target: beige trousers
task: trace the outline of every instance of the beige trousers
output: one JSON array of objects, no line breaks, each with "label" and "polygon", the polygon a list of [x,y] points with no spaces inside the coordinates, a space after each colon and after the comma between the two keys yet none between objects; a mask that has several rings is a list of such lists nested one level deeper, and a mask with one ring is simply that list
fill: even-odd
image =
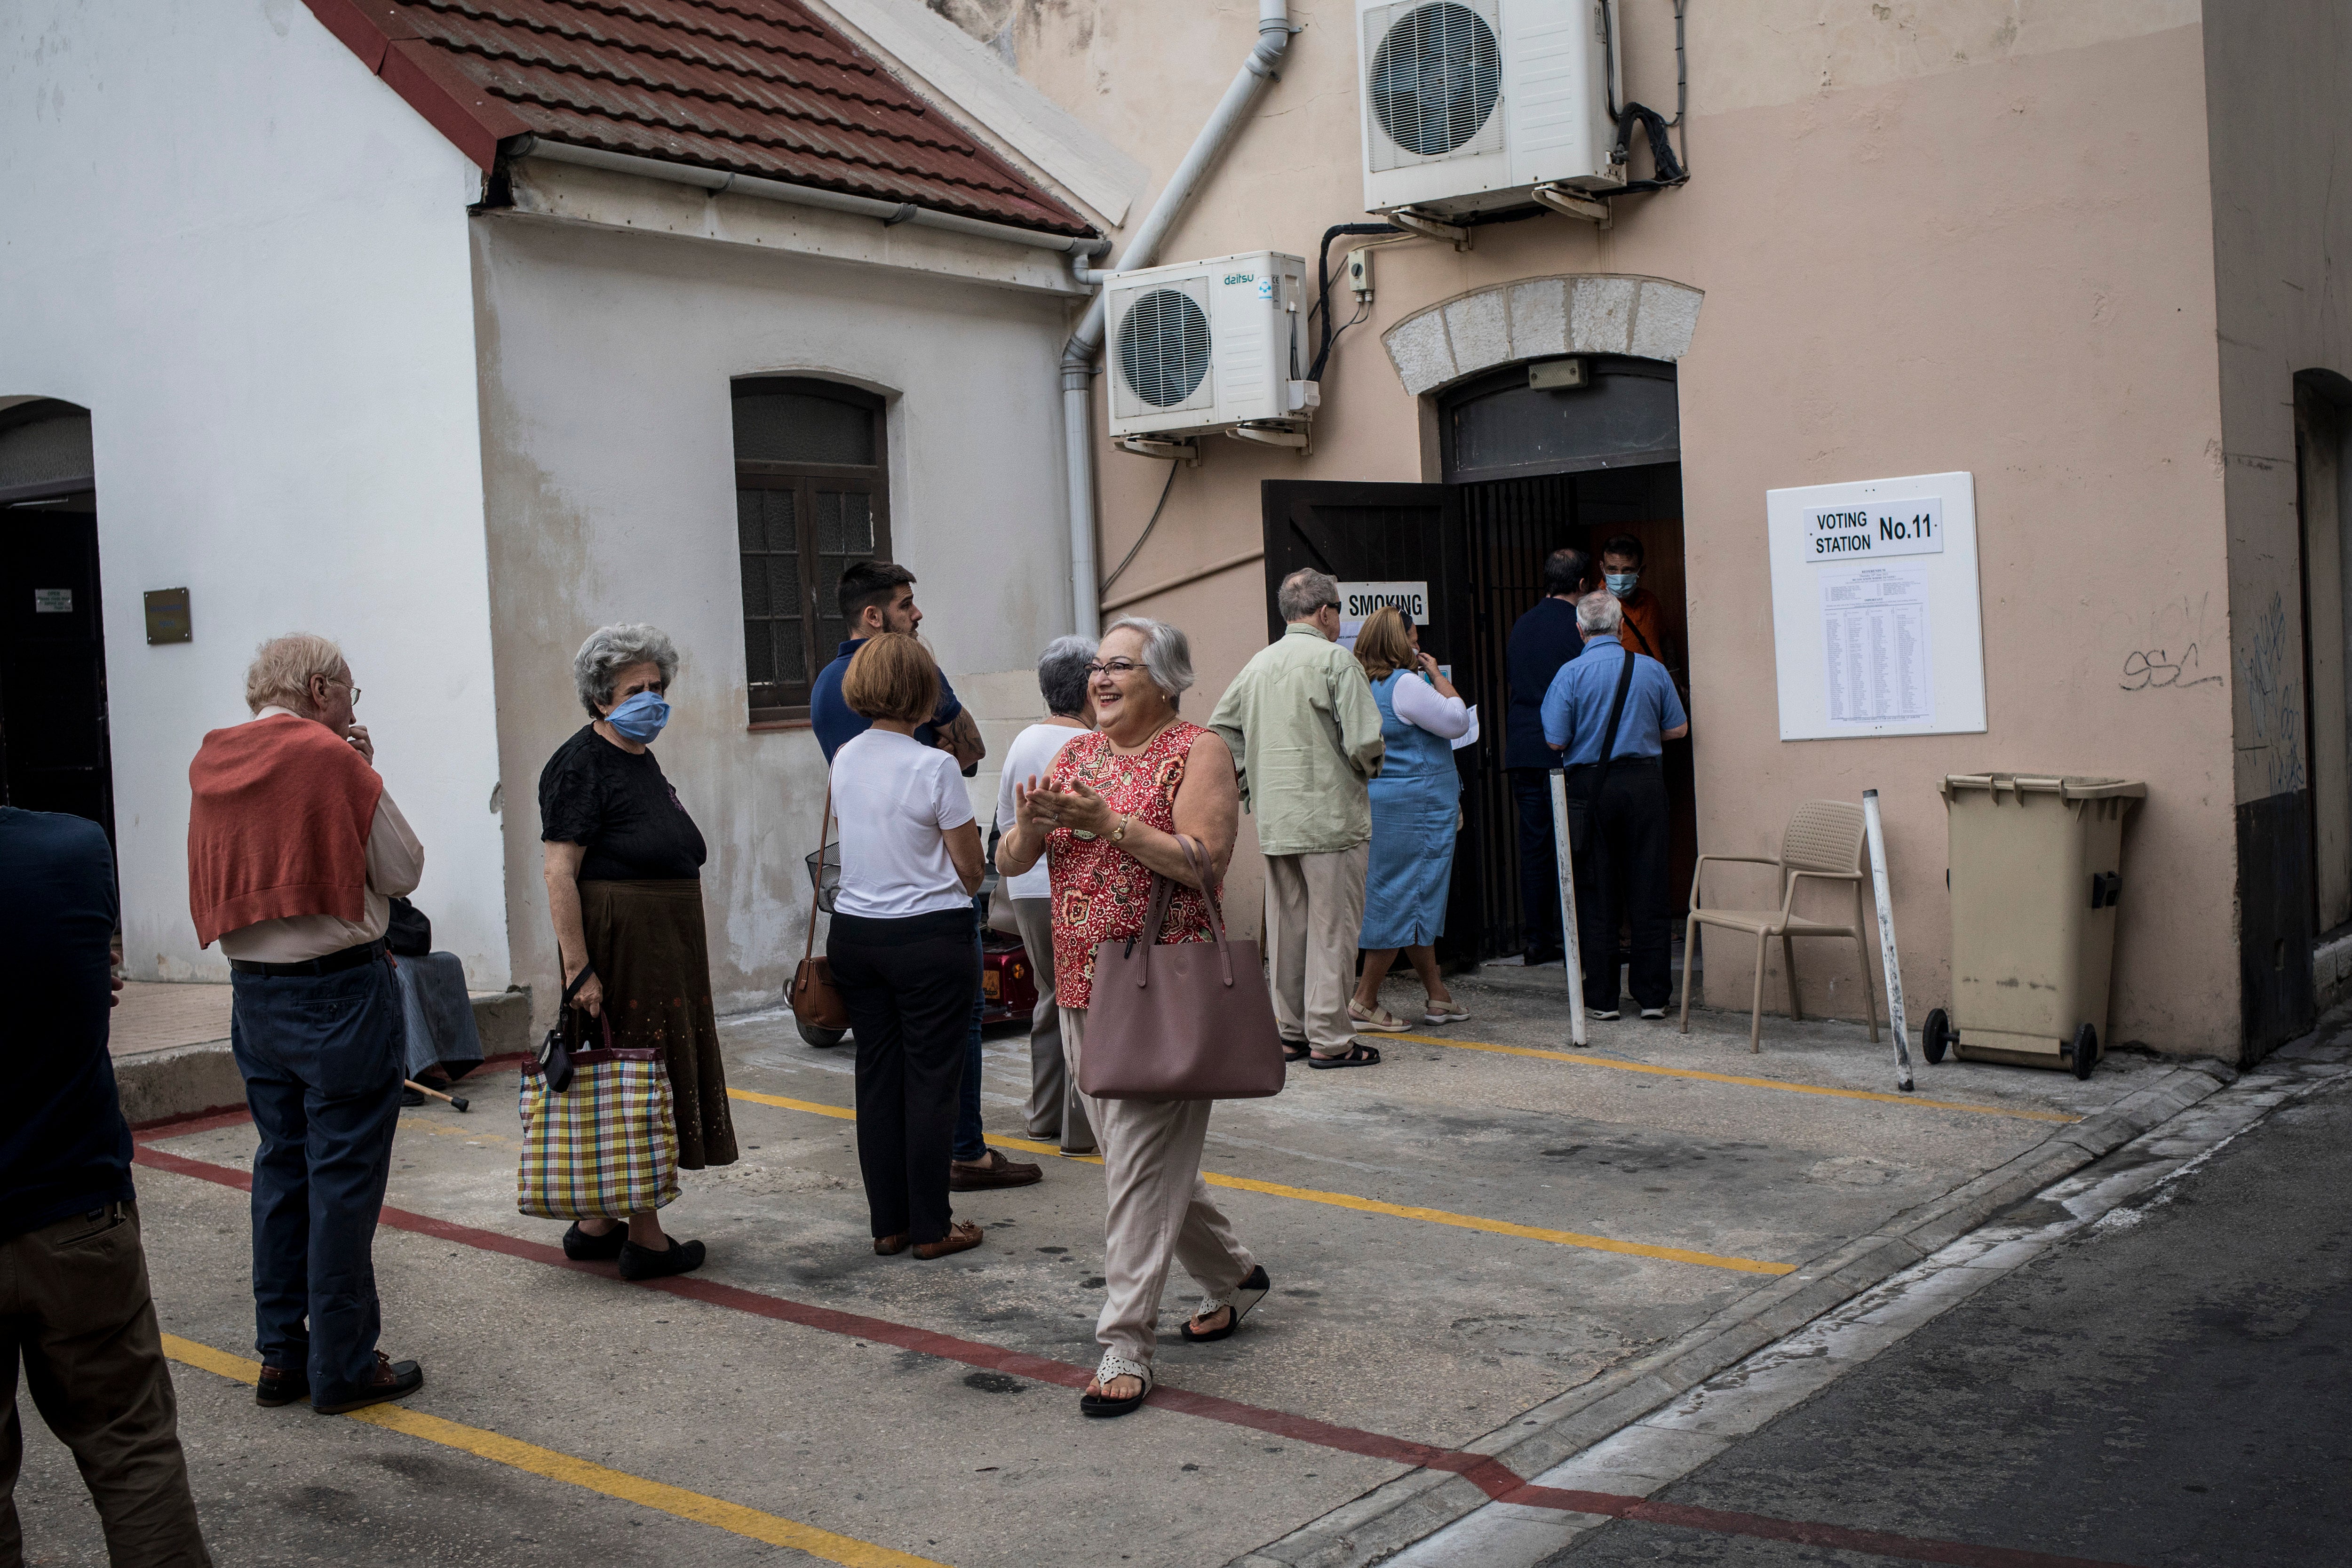
[{"label": "beige trousers", "polygon": [[1031,1027],[1032,1087],[1025,1107],[1025,1130],[1032,1139],[1056,1138],[1063,1152],[1093,1151],[1096,1140],[1087,1110],[1078,1092],[1075,1069],[1067,1065],[1060,1021],[1061,1010],[1056,1004],[1050,898],[1021,898],[1008,900],[1034,975],[1039,997]]},{"label": "beige trousers", "polygon": [[1362,926],[1369,855],[1369,843],[1339,852],[1266,857],[1267,949],[1271,957],[1273,1001],[1281,1035],[1290,1042],[1305,1041],[1318,1052],[1331,1056],[1349,1050],[1356,1034],[1347,1008],[1355,985],[1355,959]]},{"label": "beige trousers", "polygon": [[[1152,1101],[1082,1098],[1092,1118],[1106,1168],[1108,1190],[1105,1247],[1107,1299],[1097,1321],[1097,1340],[1105,1348],[1148,1365],[1153,1358],[1160,1300],[1172,1262],[1181,1262],[1206,1296],[1228,1292],[1254,1271],[1256,1259],[1239,1244],[1198,1172],[1213,1101]],[[1074,1080],[1083,1056],[1087,1010],[1062,1008],[1060,1013],[1064,1045]]]}]

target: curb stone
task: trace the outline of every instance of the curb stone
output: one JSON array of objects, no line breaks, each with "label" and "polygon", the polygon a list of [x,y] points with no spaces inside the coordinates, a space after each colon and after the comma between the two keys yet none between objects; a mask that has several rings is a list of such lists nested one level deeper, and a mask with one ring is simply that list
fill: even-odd
[{"label": "curb stone", "polygon": [[[1800,1266],[1634,1362],[1544,1402],[1461,1447],[1460,1452],[1497,1459],[1521,1479],[1538,1475],[1930,1255],[2053,1184],[2210,1097],[2240,1076],[2231,1067],[2199,1059],[1969,1181]],[[1227,1568],[1369,1568],[1489,1502],[1486,1491],[1462,1475],[1423,1468],[1394,1479],[1230,1563]]]}]

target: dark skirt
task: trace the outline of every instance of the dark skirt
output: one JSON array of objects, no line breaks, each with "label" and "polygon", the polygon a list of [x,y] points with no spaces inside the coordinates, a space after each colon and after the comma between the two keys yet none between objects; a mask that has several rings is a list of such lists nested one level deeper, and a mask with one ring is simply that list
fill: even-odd
[{"label": "dark skirt", "polygon": [[[614,1047],[660,1049],[672,1089],[681,1169],[731,1164],[739,1158],[711,995],[706,931],[698,879],[689,879],[585,880],[579,884],[588,954],[603,985],[604,1016],[610,1020]],[[575,1010],[569,1010],[568,1025],[579,1046],[602,1045],[601,1029]]]}]

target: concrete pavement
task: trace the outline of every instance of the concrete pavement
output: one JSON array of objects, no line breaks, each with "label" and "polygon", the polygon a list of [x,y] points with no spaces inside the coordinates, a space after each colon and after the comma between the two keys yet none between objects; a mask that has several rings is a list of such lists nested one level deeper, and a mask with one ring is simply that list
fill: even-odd
[{"label": "concrete pavement", "polygon": [[[1216,1346],[1174,1341],[1188,1287],[1172,1281],[1152,1406],[1118,1423],[1077,1417],[1100,1293],[1100,1173],[1091,1163],[1051,1159],[1044,1184],[959,1201],[990,1233],[984,1247],[934,1265],[871,1256],[853,1153],[848,1055],[807,1048],[780,1013],[726,1021],[743,1162],[688,1177],[667,1223],[712,1248],[702,1275],[646,1289],[560,1261],[559,1226],[514,1215],[511,1079],[469,1085],[476,1110],[405,1113],[378,1257],[390,1350],[426,1363],[415,1430],[252,1406],[234,1361],[252,1353],[243,1192],[253,1132],[240,1118],[164,1129],[144,1144],[140,1189],[164,1327],[185,1342],[179,1378],[200,1501],[221,1563],[533,1560],[602,1549],[628,1562],[1227,1563],[1371,1561],[1475,1510],[1503,1466],[1522,1479],[1561,1458],[1630,1399],[1669,1397],[1979,1223],[1983,1206],[2041,1170],[2067,1170],[2220,1087],[2196,1067],[2120,1054],[2091,1079],[1969,1065],[1923,1070],[1916,1096],[1892,1094],[1890,1055],[1853,1025],[1770,1023],[1762,1057],[1745,1050],[1745,1016],[1706,1015],[1688,1038],[1660,1024],[1595,1025],[1591,1052],[1566,1049],[1561,1003],[1542,971],[1464,981],[1471,1023],[1382,1041],[1390,1060],[1373,1070],[1297,1071],[1281,1097],[1218,1108],[1205,1165],[1276,1289],[1243,1334]],[[61,1452],[35,1436],[19,1493],[29,1543],[50,1562],[87,1561],[96,1531]],[[1026,1040],[992,1041],[987,1119],[998,1141],[1017,1150]]]}]

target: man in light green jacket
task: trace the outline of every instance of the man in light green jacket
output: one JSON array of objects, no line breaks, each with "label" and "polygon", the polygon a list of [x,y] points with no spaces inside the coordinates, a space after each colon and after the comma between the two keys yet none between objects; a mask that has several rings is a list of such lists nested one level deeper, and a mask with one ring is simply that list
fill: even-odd
[{"label": "man in light green jacket", "polygon": [[1274,1001],[1281,1033],[1295,1053],[1306,1047],[1311,1066],[1331,1068],[1377,1064],[1380,1051],[1357,1039],[1348,1007],[1363,911],[1371,822],[1366,784],[1380,773],[1384,752],[1381,716],[1360,661],[1337,643],[1341,621],[1338,584],[1324,573],[1302,569],[1283,580],[1276,605],[1287,623],[1284,637],[1252,658],[1227,689],[1209,721],[1237,761],[1242,798],[1254,816],[1267,869],[1267,948],[1272,957]]}]

